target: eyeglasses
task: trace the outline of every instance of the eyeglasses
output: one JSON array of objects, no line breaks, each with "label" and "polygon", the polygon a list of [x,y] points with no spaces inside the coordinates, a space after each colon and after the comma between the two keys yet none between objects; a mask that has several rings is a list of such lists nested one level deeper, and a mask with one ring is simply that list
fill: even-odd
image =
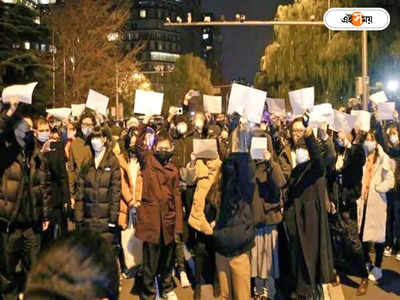
[{"label": "eyeglasses", "polygon": [[292,133],[303,133],[306,131],[303,129],[294,129],[293,128]]},{"label": "eyeglasses", "polygon": [[159,151],[165,151],[170,152],[171,150],[171,148],[169,147],[157,147],[156,150]]}]

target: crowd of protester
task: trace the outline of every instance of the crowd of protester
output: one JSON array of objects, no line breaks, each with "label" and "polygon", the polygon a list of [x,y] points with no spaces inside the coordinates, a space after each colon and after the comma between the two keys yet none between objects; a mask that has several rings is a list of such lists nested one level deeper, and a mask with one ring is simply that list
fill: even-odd
[{"label": "crowd of protester", "polygon": [[[399,123],[396,115],[393,121],[376,121],[373,114],[369,133],[354,127],[351,133],[335,132],[327,125],[314,130],[309,126],[307,113],[291,120],[286,116],[270,114],[259,124],[252,124],[239,115],[210,114],[191,109],[192,91],[182,101],[183,115],[171,109],[167,118],[150,116],[134,117],[124,121],[112,121],[90,110],[84,111],[79,119],[58,120],[51,116],[35,117],[23,112],[17,98],[2,107],[0,121],[0,299],[118,299],[121,278],[135,278],[132,293],[136,293],[143,299],[153,299],[158,294],[164,299],[177,299],[175,291],[177,281],[184,288],[193,287],[194,299],[202,299],[201,287],[204,282],[213,286],[215,296],[221,299],[274,299],[278,294],[287,299],[320,299],[323,294],[322,284],[340,285],[340,275],[354,275],[360,278],[357,295],[367,295],[369,280],[375,283],[382,279],[382,262],[385,256],[394,256],[400,261]],[[197,158],[193,151],[194,139],[216,139],[219,156],[214,159]],[[253,160],[250,155],[252,137],[267,137],[267,148],[262,159]],[[353,109],[360,109],[360,101],[353,99],[338,110],[349,113]],[[369,256],[374,249],[374,262]]]}]

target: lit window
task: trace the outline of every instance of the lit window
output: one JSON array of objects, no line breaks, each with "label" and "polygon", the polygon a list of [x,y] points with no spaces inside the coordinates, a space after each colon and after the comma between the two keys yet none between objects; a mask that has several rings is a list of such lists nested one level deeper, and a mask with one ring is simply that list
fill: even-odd
[{"label": "lit window", "polygon": [[24,45],[26,50],[30,50],[30,43],[29,42],[25,42]]},{"label": "lit window", "polygon": [[146,10],[143,9],[139,11],[139,14],[140,18],[144,18],[143,19],[147,17],[147,13]]},{"label": "lit window", "polygon": [[47,51],[46,50],[46,44],[41,44],[40,46],[40,50],[43,52]]},{"label": "lit window", "polygon": [[209,38],[209,34],[203,34],[203,40],[207,40]]}]

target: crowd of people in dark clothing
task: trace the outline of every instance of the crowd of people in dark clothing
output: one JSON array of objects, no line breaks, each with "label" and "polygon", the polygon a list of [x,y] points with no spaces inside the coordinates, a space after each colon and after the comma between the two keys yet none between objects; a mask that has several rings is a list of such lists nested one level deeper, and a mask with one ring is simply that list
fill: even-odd
[{"label": "crowd of people in dark clothing", "polygon": [[[143,299],[178,299],[175,290],[177,283],[186,288],[193,287],[194,299],[203,299],[201,286],[205,283],[212,285],[215,297],[222,299],[275,299],[278,295],[286,299],[323,299],[324,284],[340,285],[340,277],[350,275],[360,277],[357,295],[367,295],[369,282],[382,281],[382,263],[384,256],[395,256],[400,262],[400,199],[399,172],[400,162],[399,121],[396,114],[391,121],[376,121],[373,102],[368,106],[372,114],[370,131],[366,132],[356,127],[346,132],[337,132],[325,124],[319,128],[311,128],[307,112],[294,118],[269,112],[259,125],[252,123],[237,113],[231,115],[207,113],[191,105],[194,91],[189,91],[182,102],[183,114],[179,115],[172,108],[167,118],[156,116],[135,116],[123,121],[113,121],[93,111],[85,110],[79,118],[57,119],[52,115],[34,117],[25,112],[17,97],[1,107],[0,125],[0,299],[119,299],[121,278],[135,278],[132,293]],[[215,158],[199,158],[194,152],[194,140],[217,140],[218,154]],[[262,159],[251,159],[250,150],[253,137],[267,138],[267,146]],[[350,114],[351,110],[362,109],[357,98],[337,110]],[[374,249],[374,262],[370,257]]]}]

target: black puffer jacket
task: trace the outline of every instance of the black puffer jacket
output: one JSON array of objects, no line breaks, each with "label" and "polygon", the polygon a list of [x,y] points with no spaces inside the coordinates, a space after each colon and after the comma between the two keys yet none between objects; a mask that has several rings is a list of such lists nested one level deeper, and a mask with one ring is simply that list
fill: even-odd
[{"label": "black puffer jacket", "polygon": [[84,228],[96,232],[103,233],[108,232],[108,223],[116,224],[118,220],[118,215],[121,196],[121,175],[118,161],[110,147],[108,147],[98,168],[96,170],[94,158],[87,164],[82,167],[78,182],[77,188],[75,208],[75,214],[76,222],[83,222]]},{"label": "black puffer jacket", "polygon": [[232,153],[224,162],[222,168],[222,199],[218,219],[214,233],[214,238],[216,251],[226,257],[231,257],[240,255],[248,251],[253,247],[255,230],[254,232],[253,216],[251,204],[253,200],[254,186],[253,173],[250,164],[250,157],[248,153]]},{"label": "black puffer jacket", "polygon": [[0,222],[12,227],[16,223],[27,225],[32,224],[39,224],[43,221],[49,219],[51,211],[50,175],[47,163],[36,146],[27,153],[21,149],[16,140],[12,129],[13,127],[12,120],[4,115],[0,115],[0,176],[1,180],[0,185]]}]

